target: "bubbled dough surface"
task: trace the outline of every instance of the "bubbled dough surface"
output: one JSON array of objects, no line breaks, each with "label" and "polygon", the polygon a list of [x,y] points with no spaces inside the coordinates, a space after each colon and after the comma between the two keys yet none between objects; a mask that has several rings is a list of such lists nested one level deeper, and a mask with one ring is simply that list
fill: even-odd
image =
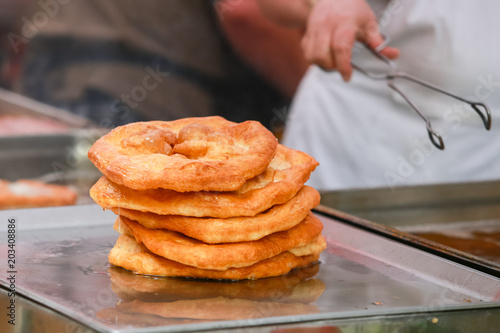
[{"label": "bubbled dough surface", "polygon": [[248,121],[241,123],[232,123],[220,117],[205,117],[203,118],[187,118],[168,122],[162,121],[138,122],[118,127],[98,140],[89,151],[89,158],[104,175],[113,181],[133,189],[140,190],[161,188],[174,190],[179,192],[194,191],[232,191],[238,189],[249,179],[263,172],[273,157],[278,143],[273,134],[256,121]]}]

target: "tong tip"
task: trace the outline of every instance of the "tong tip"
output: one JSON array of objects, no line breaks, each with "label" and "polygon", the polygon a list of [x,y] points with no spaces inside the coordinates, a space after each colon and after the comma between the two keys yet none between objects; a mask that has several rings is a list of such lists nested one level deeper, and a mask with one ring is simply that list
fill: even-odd
[{"label": "tong tip", "polygon": [[435,147],[441,150],[444,150],[445,148],[444,141],[441,135],[433,130],[433,129],[429,127],[427,128],[429,136],[429,137],[431,141]]}]

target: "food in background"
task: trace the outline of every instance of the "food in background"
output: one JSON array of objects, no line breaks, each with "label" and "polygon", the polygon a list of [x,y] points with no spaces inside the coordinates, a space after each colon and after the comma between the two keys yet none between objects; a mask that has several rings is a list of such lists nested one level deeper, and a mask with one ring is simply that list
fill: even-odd
[{"label": "food in background", "polygon": [[0,179],[0,209],[7,209],[28,208],[43,207],[58,206],[75,205],[77,198],[77,194],[74,190],[67,186],[59,185],[47,184],[43,182],[34,180],[20,180],[13,182]]},{"label": "food in background", "polygon": [[68,133],[69,127],[61,123],[54,120],[37,118],[23,115],[4,115],[0,117],[0,136],[30,135]]}]

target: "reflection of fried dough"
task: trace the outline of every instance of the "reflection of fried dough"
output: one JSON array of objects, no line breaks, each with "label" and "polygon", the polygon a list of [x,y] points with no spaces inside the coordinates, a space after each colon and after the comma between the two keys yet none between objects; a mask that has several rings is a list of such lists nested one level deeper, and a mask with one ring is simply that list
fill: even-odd
[{"label": "reflection of fried dough", "polygon": [[137,190],[164,188],[181,192],[190,191],[230,191],[237,190],[249,179],[263,172],[274,155],[277,141],[273,134],[258,122],[248,121],[238,124],[228,121],[221,117],[205,117],[203,118],[187,118],[168,122],[162,121],[138,122],[116,128],[98,140],[89,151],[89,158],[103,174],[115,182]]},{"label": "reflection of fried dough", "polygon": [[136,313],[122,312],[114,308],[106,308],[96,312],[96,317],[102,322],[109,323],[119,327],[131,325],[135,327],[144,327],[165,326],[186,324],[203,322],[198,320],[190,319],[164,318],[153,314],[141,313]]},{"label": "reflection of fried dough", "polygon": [[215,297],[217,298],[193,300],[182,300],[171,302],[160,302],[148,303],[137,300],[130,302],[121,302],[116,305],[117,309],[121,311],[135,313],[144,313],[155,314],[162,317],[169,318],[187,318],[207,320],[228,320],[249,319],[266,317],[309,314],[319,312],[317,307],[313,305],[300,303],[287,303],[263,302],[240,299],[230,299],[222,297]]},{"label": "reflection of fried dough", "polygon": [[[255,279],[278,276],[285,274],[298,267],[304,267],[318,260],[319,254],[324,248],[325,244],[314,252],[309,255],[301,257],[297,257],[288,251],[283,252],[276,256],[259,262],[253,265],[245,267],[228,269],[224,271],[208,270],[185,265],[159,256],[152,253],[144,246],[137,243],[133,238],[123,235],[118,238],[118,240],[108,256],[109,262],[113,265],[118,266],[137,273],[152,275],[179,277],[186,277],[216,279],[227,279],[232,280]],[[324,242],[324,237],[318,240]]]},{"label": "reflection of fried dough", "polygon": [[226,282],[207,280],[171,278],[166,277],[162,278],[135,274],[118,267],[112,267],[108,270],[111,278],[113,291],[124,301],[130,301],[137,299],[147,302],[161,302],[185,299],[197,299],[218,297],[237,298],[265,301],[312,303],[323,293],[325,287],[323,282],[317,279],[308,279],[316,274],[319,268],[319,264],[314,264],[309,266],[295,270],[284,276],[251,281],[247,280]]},{"label": "reflection of fried dough", "polygon": [[[319,235],[322,229],[322,223],[310,212],[303,222],[290,229],[271,234],[259,240],[246,242],[214,244],[207,244],[195,239],[187,237],[179,233],[164,229],[153,230],[145,228],[139,224],[124,217],[118,217],[115,227],[118,231],[134,237],[138,243],[143,243],[151,252],[168,259],[192,266],[204,269],[219,270],[249,266],[257,262],[274,256],[282,252],[311,243],[314,238]],[[305,253],[298,253],[302,257]]]},{"label": "reflection of fried dough", "polygon": [[103,208],[110,209],[116,207],[136,210],[164,215],[178,215],[198,217],[214,217],[223,218],[245,216],[253,216],[277,204],[282,204],[294,197],[308,179],[310,174],[318,164],[313,158],[306,154],[278,145],[275,156],[265,171],[260,175],[249,180],[238,191],[228,192],[188,192],[182,193],[162,189],[137,191],[115,183],[103,177],[90,189],[90,196]]},{"label": "reflection of fried dough", "polygon": [[237,217],[224,219],[216,218],[201,218],[176,215],[157,215],[157,214],[126,209],[115,208],[111,209],[118,215],[124,216],[139,223],[149,229],[167,229],[179,232],[191,237],[207,243],[222,243],[237,242],[257,240],[272,233],[288,229],[293,227],[302,221],[307,215],[310,210],[319,204],[320,196],[318,192],[311,187],[305,185],[295,197],[286,203],[281,205],[277,205],[268,210],[253,217]]},{"label": "reflection of fried dough", "polygon": [[67,186],[48,184],[38,181],[25,179],[12,182],[0,179],[0,209],[28,208],[71,205],[75,204],[77,197],[77,193]]}]

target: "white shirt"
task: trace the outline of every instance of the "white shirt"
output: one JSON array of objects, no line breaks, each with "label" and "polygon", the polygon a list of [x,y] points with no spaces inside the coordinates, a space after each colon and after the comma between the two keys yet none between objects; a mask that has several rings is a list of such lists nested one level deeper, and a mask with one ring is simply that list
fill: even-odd
[{"label": "white shirt", "polygon": [[[395,81],[431,120],[433,128],[442,134],[446,148],[441,152],[430,143],[424,121],[407,104],[401,97],[387,87],[385,81],[375,81],[355,71],[350,83],[344,83],[337,72],[329,73],[312,66],[302,81],[292,106],[284,136],[284,145],[307,152],[319,161],[320,165],[312,175],[308,184],[322,190],[353,188],[390,187],[419,184],[446,183],[500,179],[500,45],[497,36],[500,31],[500,1],[483,1],[479,3],[465,0],[413,1],[396,0],[391,2],[379,16],[380,29],[392,40],[391,45],[400,48],[400,57],[395,61],[401,70],[444,88],[456,94],[488,105],[493,115],[492,130],[487,132],[480,118],[469,105],[414,84],[401,81]],[[370,71],[385,69],[384,64],[367,51],[354,51],[353,62]]]}]

